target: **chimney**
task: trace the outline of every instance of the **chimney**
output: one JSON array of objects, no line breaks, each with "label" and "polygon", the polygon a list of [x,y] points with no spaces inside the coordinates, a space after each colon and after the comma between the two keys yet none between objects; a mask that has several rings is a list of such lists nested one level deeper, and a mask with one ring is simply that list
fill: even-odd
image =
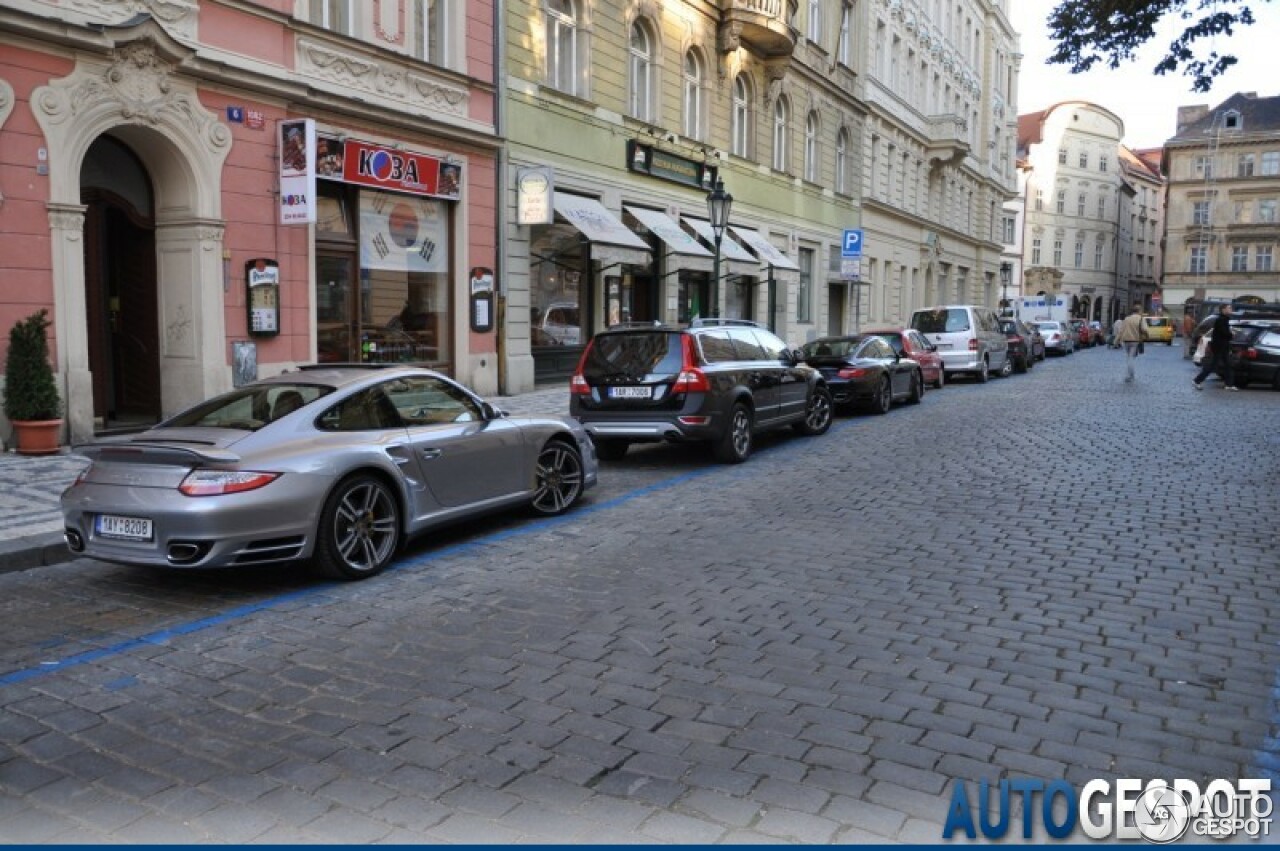
[{"label": "chimney", "polygon": [[1175,135],[1181,134],[1186,127],[1204,118],[1209,113],[1210,107],[1202,104],[1198,105],[1178,107],[1176,125]]}]

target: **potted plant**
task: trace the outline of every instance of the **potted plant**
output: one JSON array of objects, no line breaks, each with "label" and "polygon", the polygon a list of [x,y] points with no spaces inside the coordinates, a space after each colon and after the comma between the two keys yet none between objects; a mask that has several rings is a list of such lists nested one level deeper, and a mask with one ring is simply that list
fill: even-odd
[{"label": "potted plant", "polygon": [[45,308],[18,322],[11,328],[5,367],[4,412],[13,425],[19,454],[50,454],[58,451],[61,427],[61,403],[49,357],[47,330],[50,324]]}]

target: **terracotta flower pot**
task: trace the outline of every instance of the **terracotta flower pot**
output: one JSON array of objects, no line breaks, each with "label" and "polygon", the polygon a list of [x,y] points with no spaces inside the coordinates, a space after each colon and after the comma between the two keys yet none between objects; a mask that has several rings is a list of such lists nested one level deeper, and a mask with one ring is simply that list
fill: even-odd
[{"label": "terracotta flower pot", "polygon": [[60,449],[60,431],[63,423],[62,419],[34,421],[13,421],[13,425],[17,443],[16,450],[19,455],[44,455],[57,453]]}]

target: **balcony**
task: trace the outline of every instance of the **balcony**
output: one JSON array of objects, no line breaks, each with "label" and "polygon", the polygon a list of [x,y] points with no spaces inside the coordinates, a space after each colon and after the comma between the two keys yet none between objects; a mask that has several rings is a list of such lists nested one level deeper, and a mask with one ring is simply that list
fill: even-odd
[{"label": "balcony", "polygon": [[966,138],[968,127],[967,122],[963,117],[952,114],[931,116],[928,121],[928,127],[930,139],[927,145],[927,158],[940,164],[958,164],[970,153],[970,146]]},{"label": "balcony", "polygon": [[794,51],[799,35],[788,23],[797,10],[799,0],[720,0],[721,16],[718,35],[719,49],[723,52],[730,52],[744,46],[764,58],[789,57]]}]

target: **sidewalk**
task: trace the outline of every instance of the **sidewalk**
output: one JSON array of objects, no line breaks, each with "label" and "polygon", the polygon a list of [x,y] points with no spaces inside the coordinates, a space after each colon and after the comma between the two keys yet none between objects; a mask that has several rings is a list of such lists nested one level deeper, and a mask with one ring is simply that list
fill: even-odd
[{"label": "sidewalk", "polygon": [[[20,456],[12,452],[0,453],[0,573],[60,563],[75,557],[66,547],[62,537],[63,526],[59,504],[60,495],[87,464],[87,459],[65,450],[61,454],[50,456]],[[568,414],[567,381],[560,384],[518,395],[489,397],[488,401],[513,415]]]}]

